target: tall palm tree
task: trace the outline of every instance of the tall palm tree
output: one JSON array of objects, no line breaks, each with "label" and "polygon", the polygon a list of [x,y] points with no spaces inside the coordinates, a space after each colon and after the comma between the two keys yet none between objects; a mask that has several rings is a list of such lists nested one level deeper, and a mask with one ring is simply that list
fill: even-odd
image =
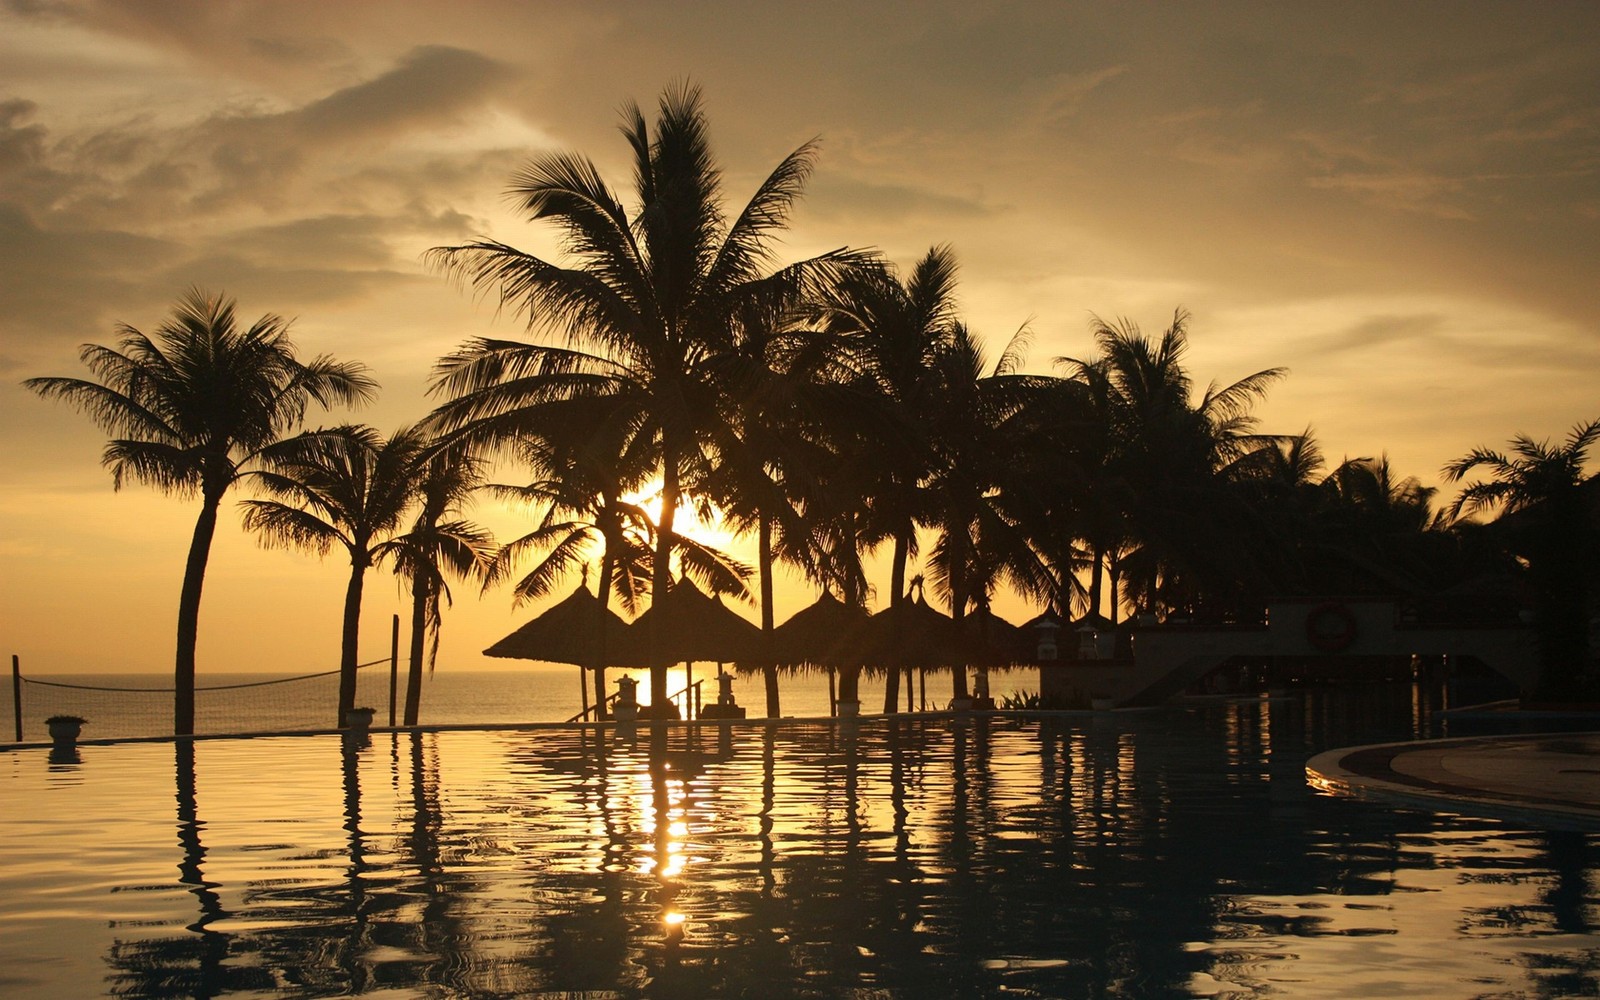
[{"label": "tall palm tree", "polygon": [[449,604],[448,576],[462,579],[487,576],[492,561],[493,537],[487,530],[458,516],[482,481],[482,462],[458,448],[447,448],[421,453],[416,488],[419,510],[408,531],[379,545],[375,559],[391,558],[397,572],[410,582],[412,597],[408,676],[403,722],[410,727],[418,724],[425,646],[429,674],[436,661],[442,617],[441,602]]},{"label": "tall palm tree", "polygon": [[[514,605],[550,596],[574,568],[582,567],[585,575],[599,552],[599,573],[593,658],[583,666],[592,671],[596,700],[603,718],[606,704],[603,617],[615,592],[630,617],[639,614],[652,592],[655,527],[644,498],[635,500],[647,472],[636,455],[616,454],[617,435],[604,425],[609,403],[603,399],[570,400],[556,408],[562,419],[550,421],[537,433],[517,439],[514,455],[538,477],[525,485],[493,484],[488,488],[499,497],[542,510],[534,529],[502,546],[491,563],[485,587],[519,574],[513,593]],[[745,597],[745,568],[720,551],[680,534],[674,551],[685,574],[715,593]],[[531,570],[518,569],[530,555],[537,560]],[[544,422],[529,413],[525,426]]]},{"label": "tall palm tree", "polygon": [[[827,255],[769,272],[773,243],[812,168],[816,145],[808,142],[783,159],[731,221],[722,211],[720,174],[711,149],[699,89],[685,84],[663,93],[654,130],[636,105],[625,108],[623,130],[633,155],[636,209],[630,214],[588,158],[568,152],[535,157],[515,177],[510,192],[532,220],[552,223],[562,235],[567,264],[554,263],[493,240],[430,250],[429,260],[447,273],[491,294],[525,318],[531,330],[564,335],[572,349],[508,341],[476,341],[440,363],[434,388],[452,398],[438,411],[440,425],[459,428],[476,420],[498,418],[555,400],[602,395],[633,405],[635,433],[649,444],[662,484],[653,589],[659,599],[670,588],[675,515],[681,498],[704,478],[712,463],[705,449],[717,418],[717,388],[708,378],[707,358],[727,352],[731,315],[766,283],[796,283],[840,265],[847,253]],[[652,701],[666,703],[667,663],[651,662]]]},{"label": "tall palm tree", "polygon": [[268,313],[242,331],[236,324],[234,299],[191,288],[179,301],[171,317],[150,336],[123,324],[117,349],[87,343],[79,355],[96,380],[59,377],[30,378],[23,385],[46,398],[61,399],[83,411],[113,437],[101,457],[118,489],[128,477],[185,497],[198,494],[202,505],[192,534],[179,601],[175,669],[174,734],[193,733],[195,666],[199,606],[221,499],[269,447],[295,429],[312,403],[325,407],[366,401],[377,388],[363,366],[320,356],[303,363],[296,357],[286,320]]},{"label": "tall palm tree", "polygon": [[1278,367],[1259,371],[1222,388],[1213,383],[1196,399],[1186,365],[1188,313],[1178,308],[1170,326],[1156,339],[1143,335],[1136,324],[1123,320],[1111,325],[1096,317],[1091,328],[1100,354],[1092,359],[1058,358],[1073,378],[1105,396],[1111,439],[1104,470],[1120,484],[1119,494],[1126,504],[1127,536],[1135,545],[1120,556],[1135,598],[1146,608],[1189,603],[1208,582],[1217,590],[1253,571],[1239,561],[1250,552],[1237,536],[1249,527],[1248,511],[1226,487],[1244,456],[1277,440],[1254,434],[1250,408],[1286,371]]},{"label": "tall palm tree", "polygon": [[371,427],[346,425],[332,430],[308,433],[288,442],[271,456],[271,470],[258,475],[259,486],[275,499],[245,500],[245,528],[259,532],[266,547],[303,548],[325,555],[337,546],[347,552],[351,566],[344,607],[341,644],[338,726],[344,727],[355,696],[361,606],[365,575],[402,524],[416,497],[420,459],[426,454],[427,436],[415,427],[401,429],[386,440]]},{"label": "tall palm tree", "polygon": [[1595,556],[1600,553],[1600,532],[1597,528],[1596,480],[1585,473],[1589,450],[1600,437],[1600,419],[1575,425],[1558,446],[1520,434],[1512,440],[1509,454],[1480,446],[1442,469],[1447,482],[1460,482],[1478,469],[1489,476],[1466,484],[1450,508],[1452,516],[1500,510],[1504,513],[1512,547],[1527,559],[1540,637],[1541,681],[1536,695],[1559,700],[1595,700],[1600,691],[1589,662],[1588,622]]},{"label": "tall palm tree", "polygon": [[[981,345],[965,324],[958,323],[936,362],[941,408],[930,424],[937,459],[929,479],[929,491],[937,500],[939,536],[930,560],[936,589],[947,598],[959,634],[968,606],[987,608],[994,586],[1002,576],[1029,598],[1055,598],[1052,576],[1027,531],[1033,486],[1024,474],[1031,463],[1025,458],[1036,416],[1029,407],[1044,398],[1053,380],[1021,372],[1028,334],[1025,329],[1016,333],[988,373]],[[953,698],[967,697],[965,668],[955,665]]]},{"label": "tall palm tree", "polygon": [[844,340],[806,324],[809,301],[791,301],[810,290],[774,287],[770,299],[754,299],[738,312],[730,351],[711,360],[726,416],[715,438],[716,465],[707,484],[724,524],[741,534],[755,533],[761,631],[765,642],[761,662],[768,717],[781,716],[776,662],[772,654],[774,639],[774,565],[781,560],[799,568],[812,580],[827,583],[823,551],[806,511],[816,515],[822,477],[841,460],[835,446],[839,426],[858,417],[852,404],[859,398],[840,382]]},{"label": "tall palm tree", "polygon": [[[629,616],[640,613],[650,593],[654,525],[646,509],[626,498],[638,491],[647,472],[616,451],[615,435],[606,432],[603,420],[555,420],[542,432],[517,438],[514,445],[517,462],[532,469],[536,478],[524,485],[494,484],[490,488],[497,496],[543,510],[532,530],[500,547],[485,581],[486,587],[521,572],[513,591],[513,605],[549,596],[574,567],[583,567],[585,577],[597,549],[599,553],[598,587],[591,659],[582,666],[591,671],[595,699],[602,719],[606,717],[604,618],[615,592]],[[560,409],[590,408],[598,401],[571,401]],[[519,571],[518,566],[530,555],[538,559],[531,570]]]},{"label": "tall palm tree", "polygon": [[[890,606],[905,602],[907,563],[917,555],[917,527],[931,522],[933,515],[925,486],[935,459],[929,428],[943,404],[938,393],[938,357],[954,339],[957,320],[957,260],[950,246],[931,247],[903,280],[893,266],[860,267],[844,275],[824,292],[817,308],[828,329],[850,336],[855,357],[853,386],[878,404],[878,414],[869,422],[857,422],[854,440],[843,442],[838,450],[859,459],[849,468],[857,473],[856,495],[866,500],[865,516],[848,518],[857,545],[871,545],[882,539],[892,539]],[[899,672],[890,669],[886,680],[885,711],[897,710]]]}]

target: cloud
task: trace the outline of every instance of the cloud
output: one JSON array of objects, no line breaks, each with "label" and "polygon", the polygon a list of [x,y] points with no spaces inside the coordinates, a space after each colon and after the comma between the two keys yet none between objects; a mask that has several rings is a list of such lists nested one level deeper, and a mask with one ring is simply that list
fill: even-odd
[{"label": "cloud", "polygon": [[1306,185],[1312,189],[1344,192],[1379,207],[1423,214],[1443,219],[1470,220],[1474,215],[1458,204],[1458,199],[1467,189],[1467,183],[1459,178],[1413,173],[1351,173],[1307,178]]},{"label": "cloud", "polygon": [[1312,340],[1303,350],[1312,357],[1322,357],[1360,352],[1368,352],[1377,347],[1388,349],[1407,342],[1424,346],[1436,346],[1444,340],[1445,316],[1435,313],[1368,316],[1355,323],[1330,332]]},{"label": "cloud", "polygon": [[367,141],[376,136],[387,136],[423,126],[447,123],[476,106],[509,76],[509,67],[473,52],[445,46],[429,45],[415,48],[401,58],[397,67],[369,81],[339,90],[286,116],[298,137],[311,142],[348,143]]},{"label": "cloud", "polygon": [[146,279],[152,270],[181,259],[183,249],[169,241],[118,230],[78,230],[53,232],[42,229],[20,208],[0,202],[0,259],[7,261],[5,280],[0,282],[0,340],[8,346],[0,359],[0,377],[10,377],[21,371],[29,374],[42,358],[58,356],[63,348],[101,332],[109,322],[108,307],[125,308],[130,301],[141,301],[147,293]]},{"label": "cloud", "polygon": [[1125,63],[1083,72],[1063,72],[1054,74],[1036,101],[1035,117],[1043,124],[1050,125],[1074,117],[1091,94],[1129,71]]},{"label": "cloud", "polygon": [[[29,119],[37,110],[31,101],[16,99],[0,104],[0,174],[6,178],[5,198],[29,207],[46,225],[160,227],[178,218],[280,215],[324,209],[326,192],[351,170],[363,170],[382,153],[402,162],[415,158],[407,147],[439,142],[438,136],[466,126],[490,101],[512,70],[495,60],[458,48],[426,44],[409,50],[390,70],[284,110],[262,110],[266,95],[242,105],[236,98],[189,120],[156,120],[140,112],[106,122],[102,117],[54,135]],[[479,152],[469,146],[458,148],[457,155],[470,158]]]},{"label": "cloud", "polygon": [[804,207],[806,214],[826,220],[850,220],[854,229],[868,230],[878,222],[898,224],[918,219],[924,223],[957,218],[973,219],[993,215],[994,209],[979,199],[910,184],[875,181],[836,173],[820,173],[809,186]]}]

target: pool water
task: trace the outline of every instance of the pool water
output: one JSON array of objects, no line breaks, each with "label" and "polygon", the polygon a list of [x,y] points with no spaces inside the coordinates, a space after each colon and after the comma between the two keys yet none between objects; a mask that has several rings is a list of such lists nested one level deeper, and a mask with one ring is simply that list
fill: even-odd
[{"label": "pool water", "polygon": [[671,730],[663,747],[648,731],[549,729],[378,734],[360,745],[329,735],[81,747],[76,761],[36,749],[0,754],[0,997],[141,997],[859,997],[1568,997],[1600,993],[1596,836],[1326,796],[1306,786],[1303,762],[1322,748],[1432,733],[1439,725],[1411,689],[1368,689],[1138,713],[1069,714],[1046,719],[932,717]]}]

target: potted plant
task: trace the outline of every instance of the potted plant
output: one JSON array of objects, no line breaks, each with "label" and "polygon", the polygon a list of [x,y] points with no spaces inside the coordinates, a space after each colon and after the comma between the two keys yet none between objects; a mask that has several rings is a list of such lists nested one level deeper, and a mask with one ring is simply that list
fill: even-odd
[{"label": "potted plant", "polygon": [[47,718],[45,722],[53,743],[58,746],[65,747],[70,747],[75,744],[81,732],[81,728],[88,721],[81,717],[73,715],[55,715]]}]

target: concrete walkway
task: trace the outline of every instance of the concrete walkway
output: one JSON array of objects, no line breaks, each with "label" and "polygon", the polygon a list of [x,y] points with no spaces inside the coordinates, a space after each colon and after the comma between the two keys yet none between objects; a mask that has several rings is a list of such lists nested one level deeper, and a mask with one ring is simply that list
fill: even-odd
[{"label": "concrete walkway", "polygon": [[1395,800],[1423,808],[1505,818],[1541,825],[1600,831],[1600,733],[1560,733],[1405,742],[1335,750],[1316,755],[1307,765],[1308,778],[1315,787],[1334,792]]}]

